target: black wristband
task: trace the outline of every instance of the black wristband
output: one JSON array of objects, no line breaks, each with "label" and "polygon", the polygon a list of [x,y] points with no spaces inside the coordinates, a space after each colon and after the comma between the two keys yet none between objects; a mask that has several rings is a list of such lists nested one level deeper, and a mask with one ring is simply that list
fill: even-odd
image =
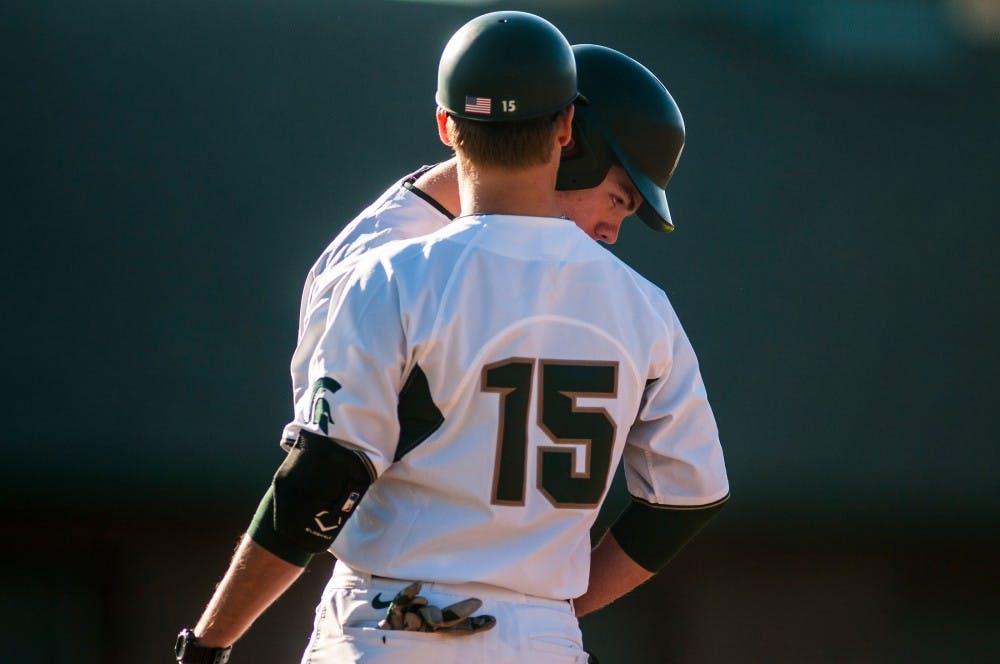
[{"label": "black wristband", "polygon": [[180,664],[226,664],[229,659],[233,646],[222,648],[211,648],[200,645],[192,629],[184,628],[178,635],[175,645],[175,653],[176,661]]}]

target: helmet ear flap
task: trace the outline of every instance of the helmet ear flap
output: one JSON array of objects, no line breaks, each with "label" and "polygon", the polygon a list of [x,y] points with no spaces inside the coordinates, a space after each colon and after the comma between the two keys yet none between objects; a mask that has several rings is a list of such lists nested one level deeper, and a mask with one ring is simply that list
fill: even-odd
[{"label": "helmet ear flap", "polygon": [[573,149],[565,152],[561,159],[556,186],[556,190],[576,190],[594,188],[602,182],[613,164],[617,163],[613,152],[605,139],[596,132],[588,131],[585,117],[586,111],[577,105],[573,128]]}]

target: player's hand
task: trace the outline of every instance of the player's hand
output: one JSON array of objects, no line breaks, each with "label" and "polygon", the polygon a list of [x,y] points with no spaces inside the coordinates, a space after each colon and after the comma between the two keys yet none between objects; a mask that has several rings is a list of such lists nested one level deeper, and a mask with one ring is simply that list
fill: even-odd
[{"label": "player's hand", "polygon": [[496,623],[495,617],[487,615],[471,616],[483,603],[477,598],[469,598],[442,608],[430,605],[427,599],[418,594],[422,587],[422,582],[413,582],[396,595],[388,608],[386,617],[378,624],[379,629],[446,633],[453,634],[470,634],[491,629]]}]

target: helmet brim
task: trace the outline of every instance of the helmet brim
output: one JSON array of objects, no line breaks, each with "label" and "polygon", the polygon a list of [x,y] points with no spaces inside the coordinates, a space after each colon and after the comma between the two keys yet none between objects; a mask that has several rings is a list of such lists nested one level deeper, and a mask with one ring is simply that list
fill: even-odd
[{"label": "helmet brim", "polygon": [[643,202],[635,214],[650,228],[655,231],[664,233],[673,231],[674,227],[667,200],[665,190],[647,177],[623,155],[619,154],[617,157],[622,166],[643,198]]}]

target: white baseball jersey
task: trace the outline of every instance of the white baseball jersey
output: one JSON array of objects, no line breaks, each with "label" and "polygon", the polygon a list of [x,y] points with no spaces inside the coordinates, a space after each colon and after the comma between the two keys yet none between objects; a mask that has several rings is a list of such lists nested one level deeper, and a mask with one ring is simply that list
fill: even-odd
[{"label": "white baseball jersey", "polygon": [[[308,366],[315,349],[319,334],[324,329],[329,307],[330,293],[337,281],[360,257],[370,250],[392,241],[423,236],[442,228],[450,221],[451,216],[431,198],[408,186],[433,166],[424,166],[415,172],[401,178],[346,226],[341,231],[321,254],[307,275],[301,299],[298,332],[298,344],[291,363],[293,398],[296,403],[310,386],[308,379]],[[282,437],[282,444],[286,446],[295,438],[294,428],[287,428]]]},{"label": "white baseball jersey", "polygon": [[[493,215],[462,217],[428,236],[383,246],[352,262],[325,266],[310,281],[293,373],[304,374],[296,387],[295,419],[285,430],[286,439],[304,428],[365,452],[379,475],[330,550],[350,567],[386,577],[455,583],[480,582],[554,599],[577,597],[588,587],[590,530],[622,455],[630,493],[654,504],[680,506],[706,505],[727,496],[728,486],[718,434],[692,348],[665,294],[564,219]],[[395,199],[391,189],[374,207]]]}]

